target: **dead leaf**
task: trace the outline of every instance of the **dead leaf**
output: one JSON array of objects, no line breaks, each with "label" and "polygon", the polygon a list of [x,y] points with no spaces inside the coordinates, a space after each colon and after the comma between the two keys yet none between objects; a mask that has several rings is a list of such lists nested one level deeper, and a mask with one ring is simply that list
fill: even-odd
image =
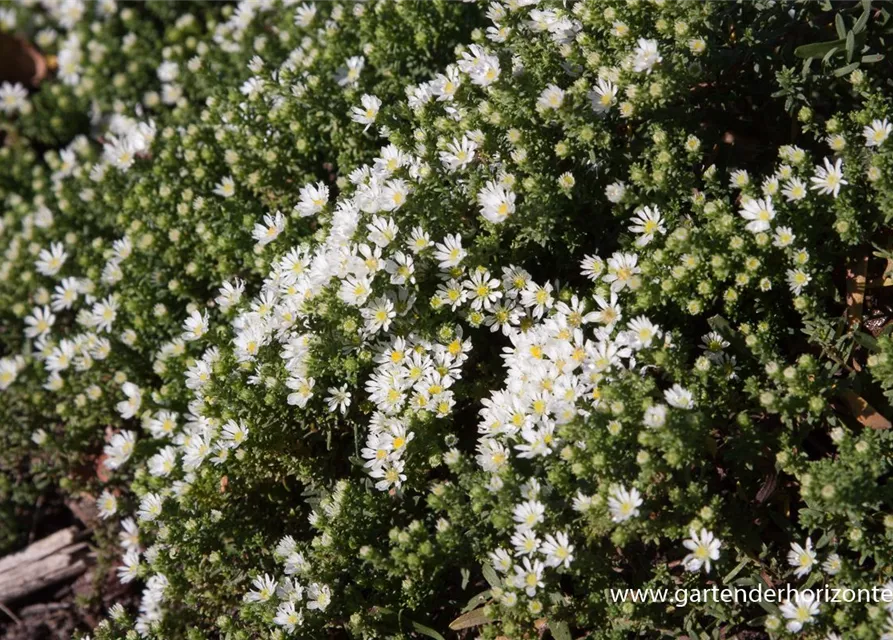
[{"label": "dead leaf", "polygon": [[880,277],[871,279],[866,282],[866,288],[870,289],[877,288],[881,288],[886,287],[893,286],[893,278],[888,277]]},{"label": "dead leaf", "polygon": [[853,262],[847,269],[847,324],[850,329],[860,324],[863,316],[863,307],[866,282],[866,274],[868,262],[868,256],[865,256]]},{"label": "dead leaf", "polygon": [[763,483],[756,496],[756,502],[761,503],[765,502],[774,492],[777,485],[777,473],[773,471],[766,476]]},{"label": "dead leaf", "polygon": [[228,485],[228,476],[225,475],[221,477],[219,485],[219,489],[220,493],[225,493],[227,489]]},{"label": "dead leaf", "polygon": [[109,482],[110,478],[109,470],[105,464],[105,462],[108,456],[104,453],[97,458],[95,466],[97,479],[98,478],[101,482],[105,483]]},{"label": "dead leaf", "polygon": [[883,272],[880,276],[867,280],[866,284],[866,288],[880,288],[893,286],[893,260],[887,258],[885,267]]},{"label": "dead leaf", "polygon": [[18,82],[33,87],[37,87],[47,75],[48,65],[44,56],[30,43],[20,37],[7,34],[0,34],[0,80],[14,83]]},{"label": "dead leaf", "polygon": [[850,389],[845,389],[839,395],[855,418],[864,426],[872,429],[879,430],[889,429],[892,426],[890,421],[875,410],[867,401]]},{"label": "dead leaf", "polygon": [[479,626],[492,622],[492,619],[487,616],[484,612],[484,608],[478,608],[463,614],[449,624],[450,630],[457,630]]}]

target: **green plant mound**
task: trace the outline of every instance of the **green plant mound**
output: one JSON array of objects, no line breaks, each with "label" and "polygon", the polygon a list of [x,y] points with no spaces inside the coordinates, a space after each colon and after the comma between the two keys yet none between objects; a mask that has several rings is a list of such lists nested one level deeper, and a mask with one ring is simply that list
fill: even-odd
[{"label": "green plant mound", "polygon": [[[429,637],[535,638],[724,637],[893,638],[891,443],[893,348],[890,339],[891,98],[890,13],[881,3],[517,1],[484,5],[445,2],[249,3],[153,16],[107,11],[58,28],[110,34],[105,51],[131,56],[115,24],[144,19],[165,37],[154,61],[116,62],[143,80],[124,92],[100,91],[90,127],[64,148],[42,152],[41,121],[53,118],[52,88],[67,83],[60,49],[58,74],[35,94],[2,86],[10,144],[3,152],[2,334],[3,508],[12,513],[41,491],[92,495],[102,518],[96,541],[123,582],[140,585],[139,607],[116,607],[94,633],[98,638]],[[714,588],[801,590],[779,599],[747,602],[691,595]],[[824,601],[809,589],[887,590],[890,597],[854,603]],[[679,601],[617,596],[624,589],[668,589]],[[42,26],[50,9],[15,9],[15,22]]]}]

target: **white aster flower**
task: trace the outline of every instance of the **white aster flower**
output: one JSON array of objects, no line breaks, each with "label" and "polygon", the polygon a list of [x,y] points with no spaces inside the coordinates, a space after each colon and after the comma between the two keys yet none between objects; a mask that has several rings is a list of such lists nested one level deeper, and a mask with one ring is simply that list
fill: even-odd
[{"label": "white aster flower", "polygon": [[666,231],[660,211],[657,207],[644,206],[636,210],[631,226],[629,228],[630,231],[639,235],[636,241],[636,245],[640,247],[648,245],[654,238],[656,234],[665,234]]},{"label": "white aster flower", "polygon": [[374,95],[364,94],[361,98],[361,106],[352,108],[350,116],[353,121],[368,127],[375,122],[382,104],[381,100]]},{"label": "white aster flower", "polygon": [[273,241],[284,231],[286,224],[286,219],[280,211],[276,211],[273,215],[265,214],[263,220],[263,224],[258,223],[253,227],[252,237],[256,242],[258,247],[263,247]]},{"label": "white aster flower", "polygon": [[807,538],[805,546],[802,546],[798,543],[791,543],[791,550],[788,554],[788,562],[791,566],[796,567],[795,574],[798,578],[810,573],[816,561],[816,554],[813,549],[811,539]]},{"label": "white aster flower", "polygon": [[136,432],[124,430],[114,434],[107,445],[102,449],[107,458],[104,463],[106,467],[113,470],[122,466],[131,456],[135,448],[136,436]]},{"label": "white aster flower", "polygon": [[811,280],[811,276],[802,269],[790,269],[786,271],[786,279],[790,289],[794,295],[800,295],[803,289]]},{"label": "white aster flower", "polygon": [[815,170],[815,175],[810,179],[813,184],[812,189],[824,195],[831,195],[836,198],[838,196],[841,186],[849,184],[843,177],[842,159],[838,158],[833,165],[827,157],[823,161],[824,166],[817,166]]},{"label": "white aster flower", "polygon": [[608,506],[613,521],[617,523],[622,522],[639,515],[639,507],[644,503],[639,492],[635,487],[629,490],[622,486],[616,486],[611,490],[608,500]]},{"label": "white aster flower", "polygon": [[161,514],[163,506],[163,500],[159,494],[155,493],[148,493],[141,499],[138,514],[139,519],[146,522],[154,521]]},{"label": "white aster flower", "polygon": [[553,567],[563,566],[565,569],[569,568],[573,560],[573,554],[574,546],[569,543],[568,535],[564,532],[558,532],[553,535],[547,533],[540,548],[540,552],[546,556],[546,566]]},{"label": "white aster flower", "polygon": [[[591,100],[592,108],[596,113],[603,114],[608,112],[615,105],[618,88],[615,84],[609,81],[599,78],[594,89],[589,92],[588,96]],[[613,203],[620,200],[612,200]]]},{"label": "white aster flower", "polygon": [[739,215],[748,222],[745,228],[753,233],[765,232],[771,228],[771,222],[775,216],[775,210],[773,206],[771,197],[768,196],[764,199],[747,199],[739,211]]},{"label": "white aster flower", "polygon": [[893,131],[893,124],[890,123],[886,117],[882,120],[874,120],[868,125],[864,127],[863,132],[866,147],[876,147],[882,145]]},{"label": "white aster flower", "polygon": [[653,67],[662,61],[662,58],[658,51],[658,44],[656,40],[652,39],[639,38],[637,42],[637,46],[634,52],[632,66],[634,71],[641,72],[650,73]]},{"label": "white aster flower", "polygon": [[327,390],[329,394],[326,400],[329,411],[333,412],[337,410],[344,416],[351,403],[351,394],[347,389],[346,384],[339,387],[329,387]]},{"label": "white aster flower", "polygon": [[329,197],[329,189],[323,182],[319,182],[314,185],[312,184],[305,185],[300,192],[300,200],[295,209],[301,217],[307,217],[319,213],[327,205]]},{"label": "white aster flower", "polygon": [[116,513],[118,508],[117,498],[110,491],[106,489],[100,495],[96,503],[99,515],[103,519],[107,519]]},{"label": "white aster flower", "polygon": [[235,193],[235,183],[232,177],[228,176],[222,179],[214,188],[213,193],[224,198],[231,198]]},{"label": "white aster flower", "polygon": [[466,256],[467,252],[462,246],[462,238],[457,234],[453,234],[445,237],[443,242],[435,245],[435,252],[434,257],[438,262],[439,269],[447,270],[459,265]]},{"label": "white aster flower", "polygon": [[20,83],[15,83],[3,82],[0,86],[0,111],[11,115],[19,112],[23,110],[27,104],[28,93],[25,87]]},{"label": "white aster flower", "polygon": [[517,530],[521,531],[535,528],[539,524],[543,521],[545,511],[545,507],[541,502],[534,500],[530,500],[517,504],[513,510],[513,518],[516,524]]},{"label": "white aster flower", "polygon": [[60,270],[69,256],[61,243],[56,242],[52,243],[49,250],[44,249],[40,251],[35,266],[36,270],[41,274],[50,277],[55,276]]},{"label": "white aster flower", "polygon": [[246,602],[267,602],[275,595],[278,582],[273,577],[268,574],[263,574],[255,578],[252,582],[253,589],[243,596]]},{"label": "white aster flower", "polygon": [[678,384],[674,384],[671,388],[664,391],[664,396],[668,404],[677,408],[689,410],[694,408],[695,404],[692,393]]},{"label": "white aster flower", "polygon": [[542,111],[551,110],[556,110],[561,108],[564,102],[565,94],[564,90],[554,84],[550,83],[541,93],[537,100],[536,107]]},{"label": "white aster flower", "polygon": [[811,591],[797,591],[794,596],[793,600],[787,600],[781,604],[779,608],[784,618],[788,620],[786,624],[786,629],[792,633],[797,633],[801,631],[805,625],[814,622],[816,617],[820,611],[820,606],[818,600],[817,602],[815,592]]},{"label": "white aster flower", "polygon": [[699,533],[693,529],[690,532],[690,539],[684,541],[683,546],[691,552],[683,560],[683,564],[688,571],[693,572],[698,572],[702,567],[706,573],[710,573],[712,561],[718,560],[720,554],[721,542],[710,532],[706,528],[702,528]]}]

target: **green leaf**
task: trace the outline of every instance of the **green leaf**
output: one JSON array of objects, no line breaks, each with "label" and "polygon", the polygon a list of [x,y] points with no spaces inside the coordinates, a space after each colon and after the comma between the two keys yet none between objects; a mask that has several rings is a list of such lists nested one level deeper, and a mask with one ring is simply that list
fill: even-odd
[{"label": "green leaf", "polygon": [[708,324],[716,331],[726,336],[730,335],[734,332],[729,323],[723,316],[715,315],[708,319]]},{"label": "green leaf", "polygon": [[879,351],[877,340],[871,335],[861,331],[857,331],[852,334],[855,341],[865,348],[875,352]]},{"label": "green leaf", "polygon": [[868,20],[870,16],[870,2],[866,2],[868,3],[863,4],[863,13],[859,18],[854,25],[853,29],[853,33],[858,34],[862,32],[866,28]]},{"label": "green leaf", "polygon": [[443,636],[433,629],[414,621],[411,622],[413,628],[416,632],[436,640],[446,640]]},{"label": "green leaf", "polygon": [[723,578],[723,583],[727,584],[736,577],[745,566],[750,562],[750,558],[746,558],[743,560]]},{"label": "green leaf", "polygon": [[471,573],[469,569],[465,568],[461,568],[460,572],[462,579],[461,588],[463,591],[467,587],[470,577]]},{"label": "green leaf", "polygon": [[849,64],[834,71],[833,74],[836,77],[841,77],[846,75],[857,69],[860,65],[860,62],[854,62]]},{"label": "green leaf", "polygon": [[462,613],[466,613],[478,607],[485,602],[491,597],[491,590],[486,590],[479,593],[472,597],[467,604],[462,610]]},{"label": "green leaf", "polygon": [[364,467],[364,463],[366,462],[357,456],[349,456],[348,459],[350,463],[361,468]]},{"label": "green leaf", "polygon": [[814,587],[818,584],[824,580],[824,576],[819,572],[813,572],[802,585],[801,588],[805,589]]},{"label": "green leaf", "polygon": [[842,13],[837,13],[835,17],[835,27],[839,38],[843,39],[847,37],[847,31],[845,23],[843,17]]},{"label": "green leaf", "polygon": [[820,549],[827,545],[834,537],[834,531],[826,531],[820,538],[817,542],[815,548]]},{"label": "green leaf", "polygon": [[839,40],[829,41],[798,46],[793,52],[797,57],[804,58],[821,58],[830,52],[837,50],[845,45],[846,41],[840,38]]},{"label": "green leaf", "polygon": [[851,62],[855,54],[855,34],[851,32],[847,34],[846,41],[846,53],[847,61]]},{"label": "green leaf", "polygon": [[862,57],[861,62],[868,64],[876,63],[881,61],[885,58],[884,54],[870,54]]},{"label": "green leaf", "polygon": [[446,640],[443,636],[433,629],[410,619],[403,615],[404,608],[397,613],[390,609],[385,607],[381,607],[377,610],[392,620],[396,618],[397,627],[402,631],[404,619],[409,621],[411,625],[416,632],[436,640]]},{"label": "green leaf", "polygon": [[555,640],[572,640],[572,636],[568,624],[562,620],[553,624],[549,622],[549,627]]},{"label": "green leaf", "polygon": [[761,597],[757,602],[758,605],[768,613],[771,615],[778,615],[779,611],[778,607],[771,603],[767,602]]},{"label": "green leaf", "polygon": [[484,564],[482,567],[482,572],[485,579],[492,588],[500,587],[502,582],[493,567],[488,564]]},{"label": "green leaf", "polygon": [[746,621],[745,625],[749,628],[756,628],[754,627],[762,628],[765,624],[768,616],[763,615],[754,618],[750,620]]}]

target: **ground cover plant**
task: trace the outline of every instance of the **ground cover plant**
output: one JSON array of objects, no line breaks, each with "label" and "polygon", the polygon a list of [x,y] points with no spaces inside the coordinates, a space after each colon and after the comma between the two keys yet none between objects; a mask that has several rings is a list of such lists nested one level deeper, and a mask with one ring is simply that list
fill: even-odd
[{"label": "ground cover plant", "polygon": [[16,549],[38,499],[89,495],[102,517],[92,533],[102,561],[139,594],[134,604],[114,607],[92,633],[95,638],[630,638],[892,638],[891,602],[820,602],[803,591],[780,602],[623,602],[609,596],[616,588],[893,588],[893,497],[890,489],[893,342],[890,336],[893,195],[893,70],[887,57],[893,28],[887,3],[613,1],[472,3],[428,1],[134,5],[69,1],[3,6],[0,27],[36,43],[51,69],[39,87],[2,83],[0,330],[0,545]]}]

